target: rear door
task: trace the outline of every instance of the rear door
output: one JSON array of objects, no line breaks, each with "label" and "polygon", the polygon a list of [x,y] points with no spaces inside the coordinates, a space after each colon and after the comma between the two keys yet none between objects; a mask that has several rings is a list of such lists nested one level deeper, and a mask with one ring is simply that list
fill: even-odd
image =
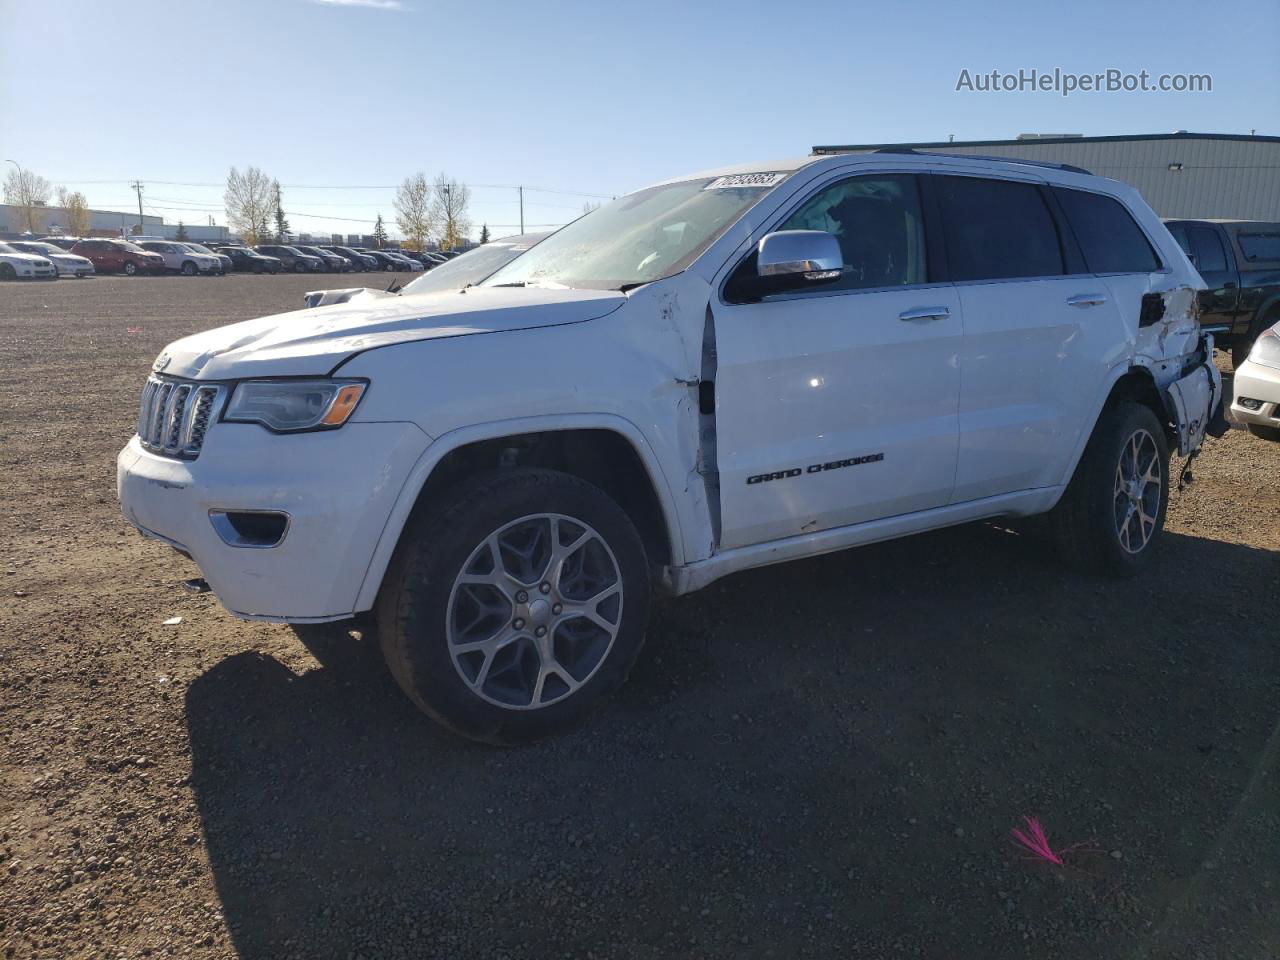
[{"label": "rear door", "polygon": [[964,340],[960,358],[959,449],[953,502],[964,502],[1060,483],[1106,372],[1107,351],[1125,338],[1113,298],[1102,280],[1082,273],[1074,246],[1066,244],[1045,187],[1033,178],[931,175],[927,186],[935,193],[945,239],[949,276],[956,283],[964,319]]},{"label": "rear door", "polygon": [[[836,175],[813,190],[769,229],[824,229],[838,238],[844,258],[844,276],[831,286],[732,302],[732,278],[714,309],[717,362],[715,397],[723,547],[729,548],[940,507],[950,498],[956,462],[961,320],[956,292],[949,284],[932,282],[917,176],[905,174],[870,174],[854,177]],[[755,272],[754,252],[734,270]]]}]

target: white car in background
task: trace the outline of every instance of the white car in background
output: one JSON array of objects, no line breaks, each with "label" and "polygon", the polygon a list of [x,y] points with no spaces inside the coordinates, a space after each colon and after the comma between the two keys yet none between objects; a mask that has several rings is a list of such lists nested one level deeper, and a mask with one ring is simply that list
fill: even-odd
[{"label": "white car in background", "polygon": [[50,243],[41,241],[12,241],[9,245],[21,252],[47,258],[54,264],[58,277],[69,276],[78,278],[91,277],[96,273],[94,265],[88,258],[70,253]]},{"label": "white car in background", "polygon": [[1235,369],[1233,377],[1233,399],[1231,411],[1235,419],[1245,424],[1250,433],[1263,439],[1280,442],[1280,322],[1259,334],[1245,362]]},{"label": "white car in background", "polygon": [[167,270],[190,276],[200,274],[213,274],[219,272],[222,268],[221,260],[213,254],[200,254],[188,249],[184,243],[152,240],[139,242],[139,246],[148,251],[160,255],[163,259]]},{"label": "white car in background", "polygon": [[51,260],[44,256],[23,252],[6,243],[0,243],[0,281],[20,279],[57,279],[57,269]]}]

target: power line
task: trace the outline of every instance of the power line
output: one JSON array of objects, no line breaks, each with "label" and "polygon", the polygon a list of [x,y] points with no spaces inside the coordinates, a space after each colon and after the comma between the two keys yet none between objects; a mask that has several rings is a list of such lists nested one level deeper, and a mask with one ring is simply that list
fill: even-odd
[{"label": "power line", "polygon": [[[467,183],[462,185],[472,189],[488,189],[521,190],[596,199],[614,199],[616,194],[608,195],[555,188],[546,188],[516,184]],[[401,184],[299,184],[281,183],[281,189],[369,190],[397,190]],[[226,186],[225,182],[195,182],[149,179],[145,182],[152,184],[212,188],[222,188]],[[65,178],[54,178],[58,182],[75,185],[92,184],[108,184],[133,183],[129,181],[115,180],[80,180]]]}]

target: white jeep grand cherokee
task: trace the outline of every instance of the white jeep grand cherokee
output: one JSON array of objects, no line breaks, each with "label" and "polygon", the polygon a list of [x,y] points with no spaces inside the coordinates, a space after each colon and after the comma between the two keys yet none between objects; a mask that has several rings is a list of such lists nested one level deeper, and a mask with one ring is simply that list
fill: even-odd
[{"label": "white jeep grand cherokee", "polygon": [[1201,277],[1133,188],[1074,169],[992,159],[885,153],[817,157],[678,178],[620,198],[564,228],[478,285],[460,292],[382,298],[252,320],[184,338],[162,352],[143,391],[138,432],[118,457],[118,489],[125,514],[141,531],[191,555],[224,605],[239,617],[313,623],[374,611],[384,653],[397,682],[420,708],[462,735],[503,743],[561,731],[623,682],[643,643],[652,589],[682,595],[735,571],[983,518],[1048,514],[1066,555],[1082,567],[1130,576],[1149,559],[1164,524],[1171,448],[1190,456],[1221,409],[1221,385],[1194,309]]}]

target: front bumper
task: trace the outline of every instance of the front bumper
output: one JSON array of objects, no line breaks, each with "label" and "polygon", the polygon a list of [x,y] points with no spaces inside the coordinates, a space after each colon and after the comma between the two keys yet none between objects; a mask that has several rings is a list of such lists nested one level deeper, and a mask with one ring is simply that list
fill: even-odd
[{"label": "front bumper", "polygon": [[[1241,422],[1267,426],[1280,429],[1280,369],[1246,360],[1233,374],[1233,396],[1231,411],[1233,418]],[[1243,404],[1245,400],[1258,402],[1258,407]]]},{"label": "front bumper", "polygon": [[[144,534],[164,541],[192,557],[222,604],[237,617],[301,622],[336,619],[354,614],[357,595],[388,516],[411,469],[430,441],[413,423],[353,423],[334,431],[277,436],[255,425],[220,423],[210,429],[199,457],[191,462],[158,456],[143,449],[136,435],[117,457],[117,490],[124,516]],[[271,548],[232,546],[221,539],[209,511],[281,511],[289,516],[287,534]]]},{"label": "front bumper", "polygon": [[94,265],[87,260],[81,263],[69,262],[58,260],[55,264],[59,276],[83,277],[94,276],[96,272]]}]

